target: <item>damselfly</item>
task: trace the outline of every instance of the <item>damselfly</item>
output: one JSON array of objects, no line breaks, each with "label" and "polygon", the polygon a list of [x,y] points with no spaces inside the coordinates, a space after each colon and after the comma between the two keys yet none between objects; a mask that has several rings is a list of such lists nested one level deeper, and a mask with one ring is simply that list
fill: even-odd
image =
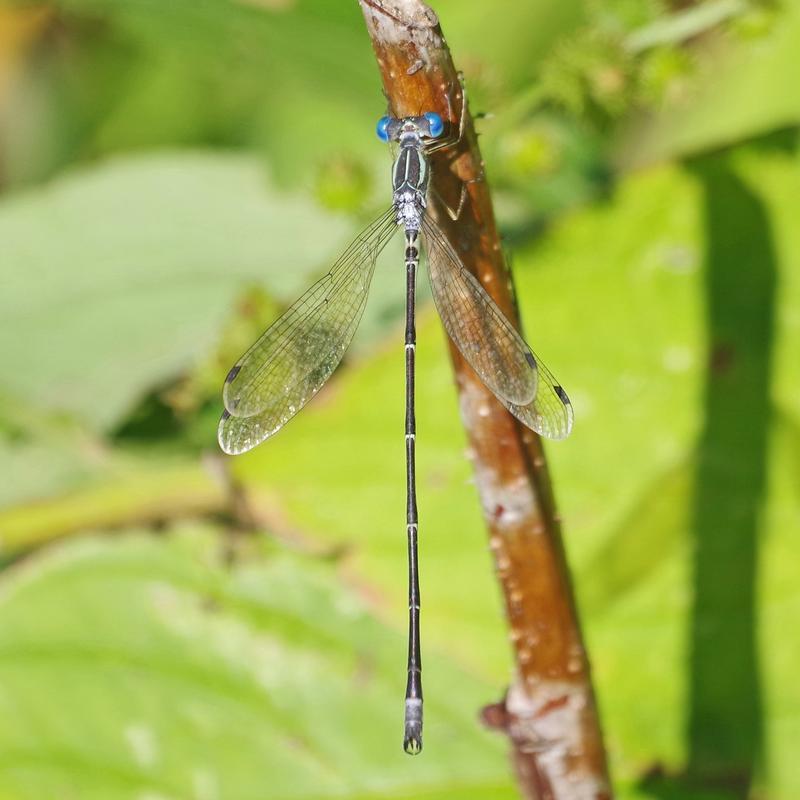
[{"label": "damselfly", "polygon": [[557,439],[568,436],[573,422],[572,408],[565,391],[535,355],[475,277],[466,268],[426,208],[430,177],[430,153],[458,142],[463,124],[464,110],[458,132],[443,138],[445,124],[439,115],[433,112],[402,118],[382,117],[376,128],[380,139],[400,146],[392,171],[393,204],[357,237],[328,272],[302,295],[252,346],[227,374],[223,391],[224,409],[218,429],[219,444],[227,454],[245,453],[277,432],[318,392],[340,362],[353,337],[364,310],[376,260],[399,226],[405,233],[406,317],[405,337],[407,528],[409,575],[409,633],[404,742],[405,751],[414,755],[422,749],[422,695],[419,623],[420,603],[417,556],[418,526],[415,481],[415,447],[416,429],[414,403],[415,334],[415,296],[420,240],[425,244],[430,282],[434,301],[447,333],[482,381],[517,419],[545,437]]}]

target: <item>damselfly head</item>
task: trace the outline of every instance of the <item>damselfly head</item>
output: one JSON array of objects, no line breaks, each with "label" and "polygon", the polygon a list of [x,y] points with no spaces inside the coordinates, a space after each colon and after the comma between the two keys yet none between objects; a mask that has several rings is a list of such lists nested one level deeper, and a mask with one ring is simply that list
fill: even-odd
[{"label": "damselfly head", "polygon": [[378,138],[385,142],[394,141],[400,141],[408,136],[415,136],[426,139],[439,137],[444,132],[444,123],[440,115],[434,112],[427,112],[419,116],[412,116],[401,118],[394,118],[386,115],[377,122],[376,131]]}]

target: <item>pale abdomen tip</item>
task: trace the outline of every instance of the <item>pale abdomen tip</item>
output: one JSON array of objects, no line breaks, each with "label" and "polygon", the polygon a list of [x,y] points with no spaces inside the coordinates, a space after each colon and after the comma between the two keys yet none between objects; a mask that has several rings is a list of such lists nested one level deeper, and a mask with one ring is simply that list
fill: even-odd
[{"label": "pale abdomen tip", "polygon": [[413,735],[409,736],[407,735],[404,740],[404,749],[407,754],[412,755],[416,755],[420,753],[422,749],[422,741],[421,736]]}]

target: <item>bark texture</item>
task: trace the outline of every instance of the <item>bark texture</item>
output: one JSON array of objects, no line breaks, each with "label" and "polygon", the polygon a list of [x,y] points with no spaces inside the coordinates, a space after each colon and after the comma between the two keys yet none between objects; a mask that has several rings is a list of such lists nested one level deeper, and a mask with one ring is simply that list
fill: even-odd
[{"label": "bark texture", "polygon": [[[505,603],[517,669],[513,684],[499,703],[483,710],[483,723],[506,732],[513,745],[513,759],[523,796],[535,800],[606,800],[612,797],[586,654],[582,642],[548,471],[540,438],[517,420],[491,395],[451,343],[450,351],[459,393],[462,418],[468,434],[483,511],[489,530],[489,541]],[[435,111],[457,128],[465,97],[435,13],[418,0],[359,0],[379,65],[390,114],[399,117]],[[464,135],[457,146],[434,154],[432,211],[457,252],[511,321],[519,326],[510,275],[505,264],[472,120],[467,112]],[[441,211],[437,195],[452,208],[457,208],[463,185],[467,198],[456,223]]]}]

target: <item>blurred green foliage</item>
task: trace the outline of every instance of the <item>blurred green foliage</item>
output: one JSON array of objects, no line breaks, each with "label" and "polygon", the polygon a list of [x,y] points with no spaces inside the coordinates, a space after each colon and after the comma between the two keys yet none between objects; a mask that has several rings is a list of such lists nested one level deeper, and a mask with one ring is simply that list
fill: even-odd
[{"label": "blurred green foliage", "polygon": [[[440,326],[431,308],[420,319],[418,424],[427,717],[426,753],[410,763],[399,743],[404,651],[401,287],[393,248],[380,263],[362,331],[343,369],[285,433],[246,457],[223,461],[214,443],[221,378],[236,355],[326,265],[387,196],[388,157],[372,132],[385,106],[358,4],[320,0],[64,0],[0,5],[0,741],[0,798],[12,800],[321,797],[509,798],[516,796],[502,739],[480,730],[476,711],[501,695],[511,663]],[[434,3],[470,93],[501,223],[509,242],[527,336],[564,383],[576,407],[575,433],[548,450],[619,798],[795,800],[800,794],[800,694],[795,677],[800,650],[793,628],[800,608],[796,535],[800,521],[800,162],[797,148],[800,5],[739,0],[494,3]]]}]

